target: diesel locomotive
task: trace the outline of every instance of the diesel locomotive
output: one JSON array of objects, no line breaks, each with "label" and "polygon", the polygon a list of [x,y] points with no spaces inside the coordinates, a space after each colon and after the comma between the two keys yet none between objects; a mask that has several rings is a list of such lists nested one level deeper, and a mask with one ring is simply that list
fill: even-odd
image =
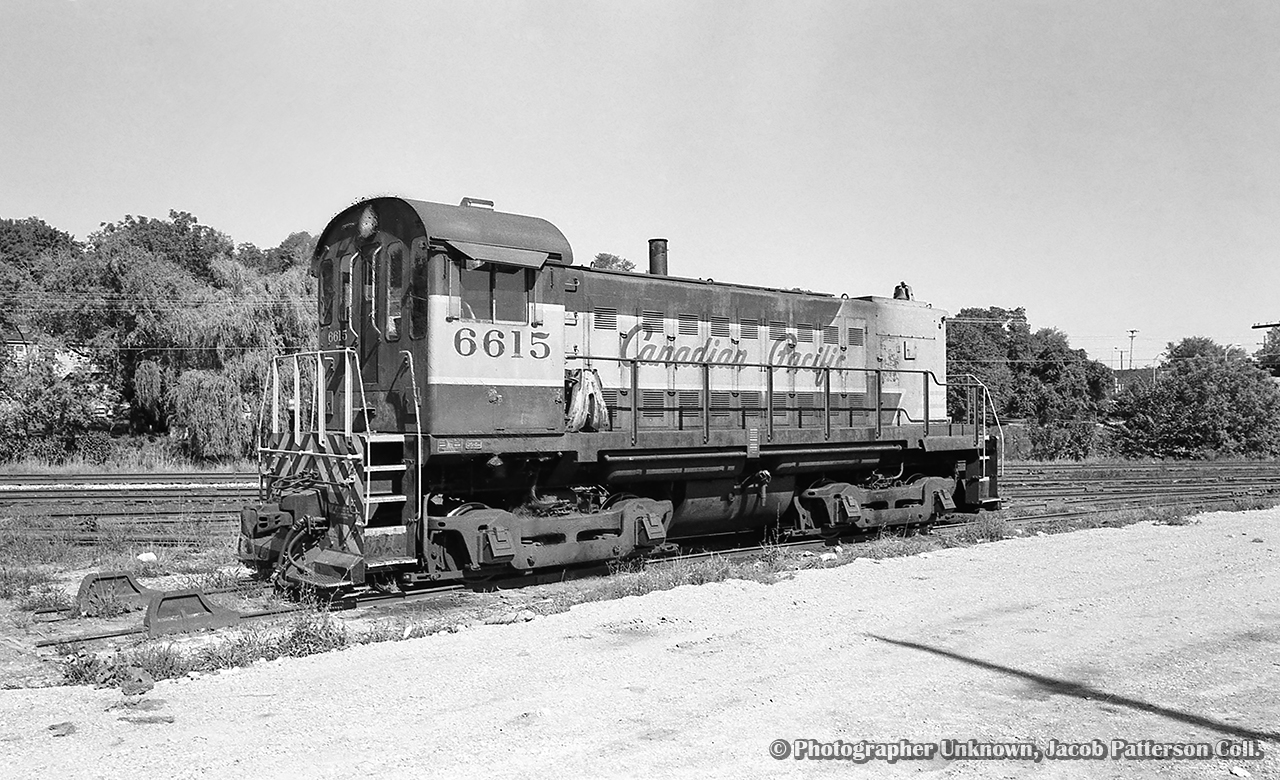
[{"label": "diesel locomotive", "polygon": [[451,580],[476,580],[666,552],[717,540],[834,538],[892,527],[921,527],[958,513],[998,507],[999,439],[987,425],[985,389],[967,384],[967,417],[955,421],[947,414],[946,314],[910,297],[850,297],[669,276],[665,240],[651,239],[649,274],[579,266],[563,233],[544,219],[499,212],[489,202],[466,199],[458,206],[380,196],[339,212],[320,235],[312,266],[318,289],[319,349],[275,357],[260,413],[260,503],[242,510],[239,558],[286,584],[334,591],[395,588]]}]

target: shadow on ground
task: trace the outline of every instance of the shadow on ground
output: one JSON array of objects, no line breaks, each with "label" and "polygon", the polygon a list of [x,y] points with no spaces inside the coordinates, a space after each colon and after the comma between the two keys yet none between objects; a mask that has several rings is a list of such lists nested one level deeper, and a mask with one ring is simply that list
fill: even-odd
[{"label": "shadow on ground", "polygon": [[1112,693],[1089,685],[1030,672],[964,655],[956,652],[916,642],[894,639],[873,634],[865,634],[873,639],[902,647],[929,653],[995,672],[1025,680],[1049,694],[1065,695],[1088,700],[1095,700],[1197,726],[1226,735],[1247,739],[1275,742],[1280,742],[1280,732],[1254,730]]}]

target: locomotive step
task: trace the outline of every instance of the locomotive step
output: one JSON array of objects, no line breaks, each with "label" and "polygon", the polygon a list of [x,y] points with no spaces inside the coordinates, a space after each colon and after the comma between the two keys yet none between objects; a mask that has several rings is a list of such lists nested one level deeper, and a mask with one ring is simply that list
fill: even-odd
[{"label": "locomotive step", "polygon": [[368,472],[376,473],[377,472],[402,472],[406,470],[407,466],[402,462],[397,464],[370,464],[365,467]]},{"label": "locomotive step", "polygon": [[406,496],[402,494],[382,494],[378,495],[371,495],[365,498],[366,504],[401,503],[406,501]]},{"label": "locomotive step", "polygon": [[396,442],[403,443],[405,439],[405,435],[400,433],[387,433],[383,432],[371,433],[366,432],[358,434],[361,438],[370,443],[385,443]]}]

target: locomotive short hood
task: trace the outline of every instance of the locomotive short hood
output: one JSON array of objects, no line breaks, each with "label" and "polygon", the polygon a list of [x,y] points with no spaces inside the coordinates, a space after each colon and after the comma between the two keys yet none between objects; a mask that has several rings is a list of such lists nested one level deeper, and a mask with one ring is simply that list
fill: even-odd
[{"label": "locomotive short hood", "polygon": [[[358,202],[344,210],[331,220],[318,241],[313,263],[317,261],[327,247],[347,229],[353,228],[368,208],[379,219],[412,211],[417,217],[417,228],[434,241],[444,241],[454,244],[542,253],[547,255],[546,262],[571,266],[573,261],[572,250],[563,233],[551,223],[540,218],[496,211],[490,208],[465,205],[453,206],[439,203],[391,197],[379,197]],[[458,246],[464,252],[470,254],[464,246]]]}]

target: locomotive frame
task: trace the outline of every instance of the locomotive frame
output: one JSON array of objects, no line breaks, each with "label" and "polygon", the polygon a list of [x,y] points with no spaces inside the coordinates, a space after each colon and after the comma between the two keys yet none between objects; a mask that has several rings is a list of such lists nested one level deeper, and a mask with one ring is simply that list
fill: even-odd
[{"label": "locomotive frame", "polygon": [[559,230],[545,220],[494,211],[491,204],[468,200],[458,207],[389,197],[358,202],[335,217],[320,237],[312,264],[318,283],[320,348],[273,359],[260,419],[260,503],[243,510],[239,557],[286,583],[327,589],[392,588],[433,581],[484,578],[662,552],[711,539],[832,537],[893,527],[925,526],[951,514],[998,507],[999,439],[988,429],[986,388],[967,382],[969,419],[957,423],[946,416],[945,313],[917,301],[845,297],[667,276],[665,240],[652,240],[650,275],[573,266],[571,248]]}]

